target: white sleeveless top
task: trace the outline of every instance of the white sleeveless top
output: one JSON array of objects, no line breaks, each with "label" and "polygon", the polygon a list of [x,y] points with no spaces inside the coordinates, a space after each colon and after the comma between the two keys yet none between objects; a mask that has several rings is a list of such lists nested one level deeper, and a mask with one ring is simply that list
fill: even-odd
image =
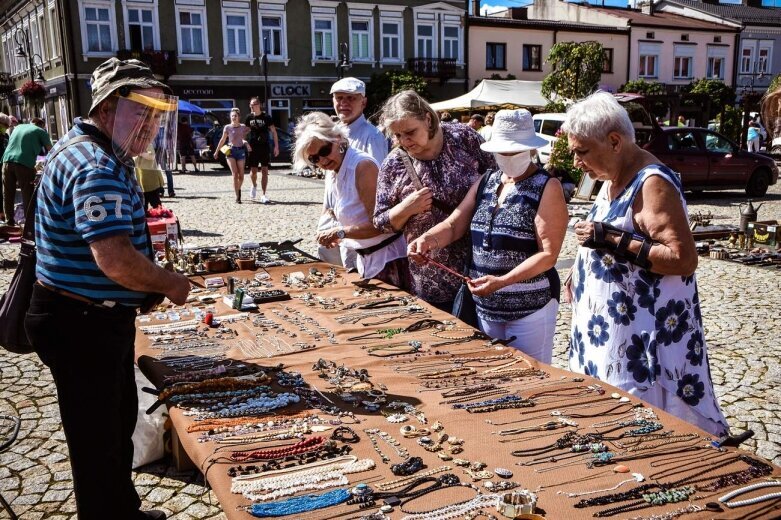
[{"label": "white sleeveless top", "polygon": [[[371,222],[371,215],[368,215],[356,188],[356,169],[359,163],[365,161],[370,161],[378,167],[376,160],[370,155],[352,148],[348,148],[339,171],[333,175],[329,175],[326,180],[326,193],[332,192],[334,196],[333,208],[337,219],[342,226],[360,226]],[[356,266],[360,275],[365,278],[371,278],[377,275],[384,267],[386,263],[399,258],[405,257],[407,245],[404,236],[400,236],[386,247],[367,255],[357,255]],[[346,248],[355,250],[371,247],[391,238],[394,233],[384,233],[374,237],[365,239],[343,239],[341,245]]]}]

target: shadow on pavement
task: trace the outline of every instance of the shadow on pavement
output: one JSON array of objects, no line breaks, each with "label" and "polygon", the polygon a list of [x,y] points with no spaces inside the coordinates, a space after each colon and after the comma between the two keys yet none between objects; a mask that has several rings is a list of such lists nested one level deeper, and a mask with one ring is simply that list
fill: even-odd
[{"label": "shadow on pavement", "polygon": [[198,230],[182,230],[183,236],[188,237],[220,237],[224,235],[221,233],[215,233]]}]

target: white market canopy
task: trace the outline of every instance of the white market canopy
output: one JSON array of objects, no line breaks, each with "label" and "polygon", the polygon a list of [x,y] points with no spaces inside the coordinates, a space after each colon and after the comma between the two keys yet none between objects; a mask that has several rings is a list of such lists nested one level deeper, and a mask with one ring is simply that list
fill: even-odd
[{"label": "white market canopy", "polygon": [[430,104],[435,111],[452,110],[471,110],[481,108],[509,106],[516,107],[544,107],[549,101],[540,94],[542,81],[504,80],[486,80],[481,81],[474,89],[464,95],[448,100]]}]

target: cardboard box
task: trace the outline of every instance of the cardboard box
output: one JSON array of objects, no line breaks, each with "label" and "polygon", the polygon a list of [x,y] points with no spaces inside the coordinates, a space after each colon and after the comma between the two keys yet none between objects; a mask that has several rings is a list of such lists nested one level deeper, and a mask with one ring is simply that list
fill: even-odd
[{"label": "cardboard box", "polygon": [[752,236],[755,244],[768,245],[774,246],[778,244],[779,238],[779,231],[781,231],[781,222],[777,221],[758,221],[748,223],[747,233]]},{"label": "cardboard box", "polygon": [[164,250],[166,239],[174,243],[178,240],[179,229],[176,216],[165,218],[147,217],[147,222],[149,229],[152,243],[155,250]]}]

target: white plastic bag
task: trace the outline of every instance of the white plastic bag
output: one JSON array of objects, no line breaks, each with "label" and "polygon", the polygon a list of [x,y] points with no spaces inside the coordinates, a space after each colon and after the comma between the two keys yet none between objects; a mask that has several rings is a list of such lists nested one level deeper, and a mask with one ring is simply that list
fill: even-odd
[{"label": "white plastic bag", "polygon": [[134,449],[132,468],[134,469],[160,459],[164,454],[164,447],[163,438],[165,418],[163,414],[166,409],[165,406],[161,406],[148,416],[145,411],[157,401],[154,395],[141,391],[142,387],[153,387],[137,366],[135,366],[135,377],[138,390],[138,399],[139,403],[137,415],[137,423],[132,438]]}]

